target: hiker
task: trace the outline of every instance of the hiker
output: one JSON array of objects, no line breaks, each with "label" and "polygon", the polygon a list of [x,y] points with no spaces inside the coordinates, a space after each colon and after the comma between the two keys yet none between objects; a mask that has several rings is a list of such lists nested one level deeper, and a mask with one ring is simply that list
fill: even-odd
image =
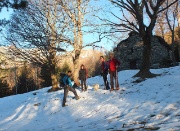
[{"label": "hiker", "polygon": [[118,76],[117,69],[119,65],[120,67],[120,61],[118,60],[114,57],[114,53],[111,52],[110,54],[109,67],[110,79],[110,83],[111,87],[110,91],[113,91],[114,89],[114,81],[115,79],[115,84],[116,90],[119,90]]},{"label": "hiker", "polygon": [[82,92],[85,91],[87,91],[86,78],[87,80],[87,70],[83,64],[80,66],[79,75],[79,79],[81,82],[81,86]]},{"label": "hiker", "polygon": [[100,56],[101,66],[101,75],[103,78],[104,83],[105,87],[104,89],[109,90],[110,89],[108,79],[107,80],[108,70],[109,69],[108,65],[103,56]]},{"label": "hiker", "polygon": [[64,88],[65,86],[64,81],[63,83],[63,79],[66,74],[67,73],[60,73],[59,82],[59,84],[60,88]]},{"label": "hiker", "polygon": [[72,91],[74,94],[77,101],[80,97],[78,96],[76,91],[73,87],[72,82],[70,78],[72,74],[72,71],[68,71],[68,73],[62,78],[64,79],[62,79],[65,86],[64,87],[64,95],[63,100],[62,107],[67,106],[66,104],[66,100],[68,93],[68,91]]}]

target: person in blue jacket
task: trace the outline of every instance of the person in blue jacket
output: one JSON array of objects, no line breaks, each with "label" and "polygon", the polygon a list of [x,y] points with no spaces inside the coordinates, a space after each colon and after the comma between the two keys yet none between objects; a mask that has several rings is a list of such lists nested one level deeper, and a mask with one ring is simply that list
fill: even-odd
[{"label": "person in blue jacket", "polygon": [[68,93],[68,91],[72,91],[74,94],[77,101],[80,97],[78,96],[76,91],[73,87],[72,82],[70,78],[72,74],[72,71],[68,71],[68,73],[64,76],[62,80],[65,86],[64,87],[64,95],[63,100],[62,107],[67,106],[66,104],[66,100]]}]

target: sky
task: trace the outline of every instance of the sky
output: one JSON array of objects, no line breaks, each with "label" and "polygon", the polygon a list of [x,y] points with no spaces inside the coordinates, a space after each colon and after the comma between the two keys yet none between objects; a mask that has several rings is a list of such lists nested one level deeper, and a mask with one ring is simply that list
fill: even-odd
[{"label": "sky", "polygon": [[11,18],[10,17],[11,12],[12,14],[12,9],[8,9],[8,10],[5,8],[4,7],[0,13],[0,19],[6,18],[7,19]]},{"label": "sky", "polygon": [[[78,100],[73,99],[74,96],[72,92],[69,92],[66,103],[68,106],[62,108],[63,90],[60,90],[55,92],[47,93],[47,91],[52,87],[47,87],[42,89],[22,94],[0,98],[0,131],[106,131],[104,130],[111,131],[120,130],[124,131],[136,129],[139,131],[149,130],[164,131],[180,131],[180,98],[179,100],[180,92],[180,62],[178,66],[159,69],[151,69],[150,72],[161,75],[154,78],[150,78],[138,83],[139,78],[132,78],[139,70],[125,70],[118,72],[118,78],[120,86],[120,90],[111,92],[108,90],[104,90],[103,80],[101,76],[97,76],[87,79],[88,90],[82,93],[80,88],[75,89],[81,98]],[[101,87],[96,91],[94,90],[93,85],[98,83]],[[108,79],[109,81],[109,74]]]},{"label": "sky", "polygon": [[[91,2],[91,5],[94,6],[101,8],[101,13],[100,11],[99,16],[101,16],[103,18],[109,18],[109,16],[103,12],[105,12],[105,10],[108,10],[109,12],[109,10],[117,12],[116,11],[118,10],[115,10],[109,6],[110,4],[111,3],[107,0],[106,1],[102,0],[95,0]],[[105,38],[106,39],[104,39],[100,42],[96,44],[96,45],[100,47],[100,51],[101,49],[110,51],[111,50],[115,47],[114,43]],[[97,35],[89,34],[88,35],[84,35],[84,41],[82,42],[87,43],[88,43],[88,44],[97,40],[98,36]],[[2,12],[0,12],[0,19],[7,18],[5,19],[9,19],[12,12],[12,8],[11,10],[10,8],[8,12],[6,8],[3,8]],[[119,39],[119,41],[116,41],[116,45],[119,42],[120,42],[121,39]],[[88,49],[90,47],[86,48],[84,49]],[[91,46],[90,49],[91,48],[92,48]]]},{"label": "sky", "polygon": [[[119,17],[121,17],[122,16],[118,8],[116,8],[111,4],[109,0],[91,0],[90,5],[95,8],[98,7],[100,8],[100,12],[96,14],[102,18],[106,18],[114,22],[119,23],[120,21],[108,13],[107,12],[107,11],[111,11]],[[117,34],[117,38],[112,37],[112,39],[115,41],[111,41],[105,38],[100,42],[96,44],[96,45],[100,47],[100,49],[104,49],[110,51],[121,41],[127,38],[128,34],[128,31],[127,33],[123,32],[124,33],[119,33]],[[84,33],[84,38],[83,42],[87,44],[91,43],[97,40],[98,36],[93,34],[91,34],[85,35]],[[8,12],[6,8],[4,8],[2,12],[0,14],[0,19],[4,18],[9,18],[11,11]],[[149,20],[147,16],[148,15],[144,15],[144,22],[147,26],[149,24]],[[89,16],[89,19],[91,19],[91,16]],[[125,16],[127,14],[126,12]],[[94,19],[93,20],[96,22]],[[86,48],[87,49],[90,47]],[[90,48],[92,48],[91,46]]]}]

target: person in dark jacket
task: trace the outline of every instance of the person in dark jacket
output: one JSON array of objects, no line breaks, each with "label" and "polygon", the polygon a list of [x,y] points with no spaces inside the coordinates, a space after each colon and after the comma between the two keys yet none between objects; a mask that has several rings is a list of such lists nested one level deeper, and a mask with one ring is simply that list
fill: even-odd
[{"label": "person in dark jacket", "polygon": [[66,100],[68,93],[68,91],[72,91],[74,94],[77,101],[80,97],[78,96],[76,91],[73,87],[72,82],[70,78],[72,74],[72,71],[68,71],[67,75],[64,76],[62,80],[65,86],[64,87],[64,95],[63,100],[62,107],[67,106],[66,104]]},{"label": "person in dark jacket", "polygon": [[107,77],[108,73],[108,68],[109,70],[108,64],[105,60],[103,56],[100,56],[101,66],[101,75],[102,75],[105,87],[106,90],[109,90],[110,89]]},{"label": "person in dark jacket", "polygon": [[79,79],[81,82],[81,87],[82,91],[87,91],[86,78],[87,80],[87,70],[83,64],[82,64],[79,71]]},{"label": "person in dark jacket", "polygon": [[114,53],[110,53],[109,67],[110,79],[110,83],[111,87],[110,91],[113,91],[114,89],[114,81],[115,79],[115,84],[116,90],[119,90],[119,88],[118,76],[117,69],[119,65],[120,67],[120,61],[118,60],[114,57]]}]

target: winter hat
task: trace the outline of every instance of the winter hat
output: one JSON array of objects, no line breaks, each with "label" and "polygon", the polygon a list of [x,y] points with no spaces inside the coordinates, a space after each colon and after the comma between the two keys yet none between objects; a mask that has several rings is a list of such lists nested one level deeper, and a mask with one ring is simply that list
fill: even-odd
[{"label": "winter hat", "polygon": [[113,55],[114,55],[114,52],[111,52],[108,54]]}]

